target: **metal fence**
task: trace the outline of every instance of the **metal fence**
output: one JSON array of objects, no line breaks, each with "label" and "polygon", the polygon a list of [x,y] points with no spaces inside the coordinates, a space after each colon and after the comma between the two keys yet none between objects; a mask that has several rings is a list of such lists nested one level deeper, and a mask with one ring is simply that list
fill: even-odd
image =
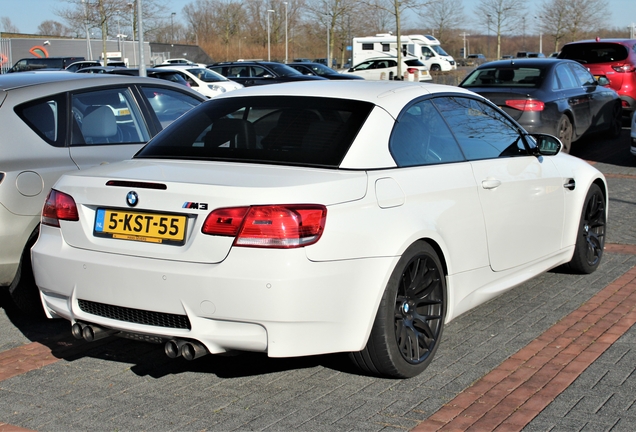
[{"label": "metal fence", "polygon": [[10,39],[0,39],[0,73],[6,73],[7,70],[10,69],[13,64],[11,52],[11,48]]}]

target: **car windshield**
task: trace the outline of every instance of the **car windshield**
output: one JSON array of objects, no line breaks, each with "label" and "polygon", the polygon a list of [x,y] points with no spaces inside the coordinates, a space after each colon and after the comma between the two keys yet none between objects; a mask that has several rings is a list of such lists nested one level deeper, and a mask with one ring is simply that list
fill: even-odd
[{"label": "car windshield", "polygon": [[612,43],[593,42],[589,43],[577,43],[570,45],[565,45],[557,58],[575,60],[584,64],[607,63],[622,61],[626,59],[628,55],[628,48],[618,43]]},{"label": "car windshield", "polygon": [[431,45],[430,48],[434,50],[438,55],[443,56],[449,56],[449,54],[445,52],[441,46],[439,45]]},{"label": "car windshield", "polygon": [[267,66],[273,70],[278,76],[298,76],[303,74],[298,71],[284,64],[270,63]]},{"label": "car windshield", "polygon": [[261,96],[214,99],[201,105],[182,117],[161,133],[137,154],[136,158],[188,159],[308,166],[335,168],[339,166],[374,105],[367,102],[341,99],[310,97]]},{"label": "car windshield", "polygon": [[414,67],[419,66],[424,66],[424,64],[418,59],[410,59],[405,61],[404,63],[408,66]]},{"label": "car windshield", "polygon": [[316,64],[307,65],[307,67],[311,68],[314,73],[320,76],[331,75],[338,73],[334,70],[324,65],[318,63],[314,63]]},{"label": "car windshield", "polygon": [[216,72],[210,70],[206,68],[192,68],[186,70],[202,81],[206,82],[210,82],[229,81],[227,78]]},{"label": "car windshield", "polygon": [[461,87],[516,87],[535,88],[540,86],[544,79],[545,71],[543,68],[533,67],[513,67],[508,66],[500,68],[490,67],[477,69],[470,73],[461,84]]}]

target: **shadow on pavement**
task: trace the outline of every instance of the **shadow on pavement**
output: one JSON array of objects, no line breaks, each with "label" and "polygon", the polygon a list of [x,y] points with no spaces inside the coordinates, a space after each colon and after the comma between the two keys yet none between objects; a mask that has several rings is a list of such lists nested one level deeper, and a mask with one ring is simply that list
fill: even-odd
[{"label": "shadow on pavement", "polygon": [[207,355],[189,362],[183,358],[171,359],[165,355],[163,345],[124,339],[113,336],[94,342],[88,342],[76,339],[72,336],[70,323],[62,318],[53,320],[25,316],[13,303],[6,290],[0,290],[0,305],[13,325],[27,338],[32,342],[36,342],[48,347],[56,358],[71,362],[86,357],[131,364],[131,371],[139,376],[149,376],[155,378],[187,372],[211,374],[227,379],[317,367],[319,366],[351,374],[360,374],[359,370],[353,366],[346,354],[341,354],[288,358],[269,358],[265,353],[241,353],[234,355]]}]

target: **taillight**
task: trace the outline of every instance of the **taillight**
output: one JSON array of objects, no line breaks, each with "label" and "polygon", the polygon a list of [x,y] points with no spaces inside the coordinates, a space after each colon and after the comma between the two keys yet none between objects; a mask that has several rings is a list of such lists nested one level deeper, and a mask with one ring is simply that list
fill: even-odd
[{"label": "taillight", "polygon": [[634,72],[636,69],[635,67],[629,64],[624,64],[622,65],[613,65],[612,68],[615,71],[621,73]]},{"label": "taillight", "polygon": [[420,71],[416,68],[407,68],[408,73],[413,74]]},{"label": "taillight", "polygon": [[505,105],[518,110],[525,111],[543,111],[545,106],[544,102],[535,100],[506,100]]},{"label": "taillight", "polygon": [[319,205],[269,205],[267,206],[258,206],[217,209],[210,213],[203,224],[202,230],[204,234],[224,236],[235,236],[234,245],[249,247],[280,248],[295,248],[309,245],[318,241],[324,229],[326,217],[326,207]]},{"label": "taillight", "polygon": [[76,204],[73,198],[69,195],[52,189],[49,193],[43,207],[41,220],[42,224],[55,227],[59,227],[59,220],[78,221],[79,217]]}]

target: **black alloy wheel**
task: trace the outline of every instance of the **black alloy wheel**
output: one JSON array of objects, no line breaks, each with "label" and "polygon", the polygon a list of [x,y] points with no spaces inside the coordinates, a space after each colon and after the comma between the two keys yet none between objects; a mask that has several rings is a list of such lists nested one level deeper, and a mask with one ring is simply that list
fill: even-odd
[{"label": "black alloy wheel", "polygon": [[594,183],[590,188],[586,197],[583,208],[573,257],[569,265],[571,269],[578,273],[588,274],[594,272],[600,263],[603,254],[606,226],[606,215],[605,198],[599,186]]},{"label": "black alloy wheel", "polygon": [[349,355],[354,363],[364,371],[371,374],[399,378],[408,378],[418,375],[430,364],[439,345],[443,330],[446,313],[446,280],[441,262],[435,250],[427,242],[419,241],[407,248],[393,271],[381,300],[367,345],[363,350]]}]

